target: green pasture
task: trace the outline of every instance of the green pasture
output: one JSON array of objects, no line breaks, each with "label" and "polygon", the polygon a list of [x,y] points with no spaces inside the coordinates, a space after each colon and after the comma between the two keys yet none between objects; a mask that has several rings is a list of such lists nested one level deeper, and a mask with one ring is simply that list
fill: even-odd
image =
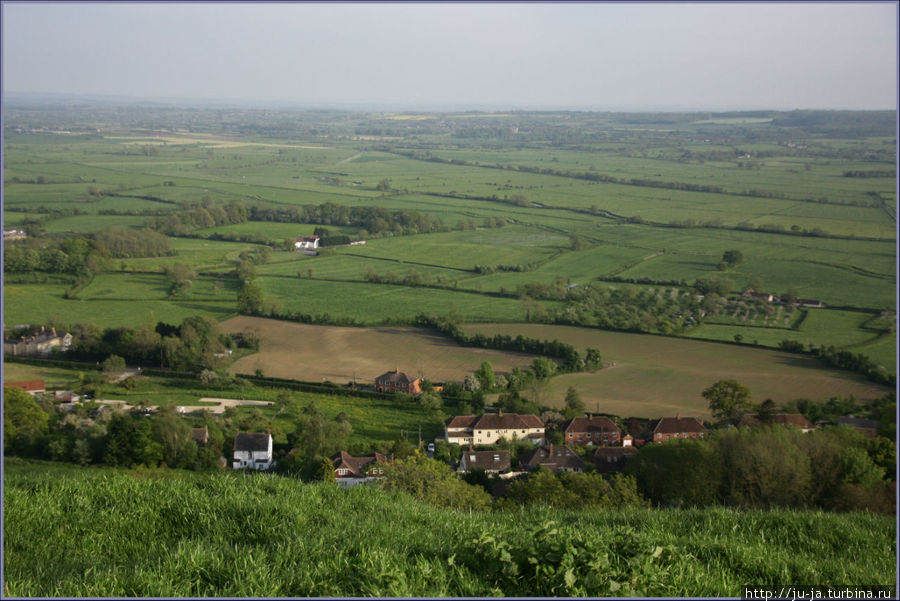
[{"label": "green pasture", "polygon": [[[263,291],[267,305],[274,303],[283,311],[295,312],[316,316],[327,315],[331,318],[346,318],[353,319],[362,324],[372,325],[394,322],[408,322],[420,313],[440,315],[446,315],[455,310],[467,321],[515,321],[524,319],[524,307],[521,301],[459,291],[379,284],[334,282],[262,275],[255,281]],[[546,302],[545,307],[556,307],[559,303]]]},{"label": "green pasture", "polygon": [[[4,288],[4,323],[48,323],[52,320],[65,323],[93,323],[102,327],[135,326],[149,322],[164,321],[170,323],[180,323],[184,318],[194,315],[199,315],[216,320],[226,319],[236,313],[236,300],[223,292],[221,300],[172,300],[133,298],[129,300],[85,299],[65,299],[63,295],[68,286],[64,284],[6,284]],[[119,294],[126,294],[127,286]]]},{"label": "green pasture", "polygon": [[[256,244],[249,243],[179,238],[169,238],[170,248],[175,254],[171,256],[127,259],[115,259],[113,264],[131,271],[162,271],[166,266],[170,266],[176,263],[187,263],[197,271],[214,271],[222,273],[233,270],[241,253],[246,251],[251,252],[259,248]],[[272,257],[278,257],[281,253],[275,251]]]}]

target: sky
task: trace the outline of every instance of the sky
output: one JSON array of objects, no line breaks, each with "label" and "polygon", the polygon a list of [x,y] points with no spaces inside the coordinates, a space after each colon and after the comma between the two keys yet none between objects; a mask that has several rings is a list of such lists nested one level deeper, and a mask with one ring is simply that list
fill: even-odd
[{"label": "sky", "polygon": [[118,96],[139,99],[202,99],[320,106],[391,106],[401,109],[415,108],[640,110],[897,109],[897,3],[705,4],[515,3],[274,3],[270,4],[206,3],[2,3],[2,78],[3,92]]}]

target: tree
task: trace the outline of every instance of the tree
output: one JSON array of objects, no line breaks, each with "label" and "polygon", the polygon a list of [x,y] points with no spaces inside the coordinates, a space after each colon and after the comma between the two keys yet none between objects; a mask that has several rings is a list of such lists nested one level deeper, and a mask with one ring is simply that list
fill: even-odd
[{"label": "tree", "polygon": [[263,291],[256,285],[251,283],[247,283],[242,286],[237,295],[238,305],[239,312],[243,314],[255,314],[261,311],[264,303]]},{"label": "tree", "polygon": [[4,387],[3,392],[4,428],[4,451],[14,451],[27,452],[47,433],[49,416],[38,404],[31,395],[19,388],[13,387]]},{"label": "tree", "polygon": [[743,414],[747,413],[752,409],[751,394],[749,389],[734,380],[720,380],[702,392],[702,396],[709,402],[709,407],[714,417],[722,421],[735,423]]},{"label": "tree", "polygon": [[334,466],[329,458],[323,457],[316,475],[318,480],[329,483],[336,483],[336,478]]},{"label": "tree", "polygon": [[587,347],[585,359],[585,368],[588,370],[598,370],[602,368],[602,357],[597,349]]},{"label": "tree", "polygon": [[479,380],[482,389],[489,391],[496,385],[495,376],[491,363],[489,361],[485,361],[475,373],[475,377]]},{"label": "tree", "polygon": [[772,399],[767,399],[757,406],[757,411],[756,415],[759,420],[764,423],[771,422],[777,412],[777,407],[775,403]]},{"label": "tree", "polygon": [[545,357],[538,357],[533,360],[531,369],[535,376],[539,380],[543,380],[547,379],[555,374],[557,370],[557,364],[553,361]]},{"label": "tree", "polygon": [[123,373],[126,369],[126,364],[124,359],[117,355],[109,355],[102,363],[102,372],[108,376]]},{"label": "tree", "polygon": [[480,511],[489,509],[491,498],[480,486],[473,486],[459,479],[449,465],[426,457],[411,457],[405,460],[396,460],[384,466],[383,488],[389,491],[395,490],[405,492],[417,499],[436,506],[469,511],[476,510]]},{"label": "tree", "polygon": [[574,387],[568,387],[565,399],[566,410],[564,412],[565,418],[572,418],[580,416],[585,413],[585,405],[578,392]]},{"label": "tree", "polygon": [[743,261],[743,256],[740,250],[728,250],[723,253],[722,262],[726,264],[730,268],[732,268],[739,264]]}]

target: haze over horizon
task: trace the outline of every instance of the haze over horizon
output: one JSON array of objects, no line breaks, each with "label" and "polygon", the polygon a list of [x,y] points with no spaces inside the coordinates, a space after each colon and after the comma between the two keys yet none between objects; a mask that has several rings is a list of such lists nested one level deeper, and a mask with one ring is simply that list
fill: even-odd
[{"label": "haze over horizon", "polygon": [[897,5],[893,3],[831,4],[436,4],[32,4],[3,3],[3,92],[5,98],[50,95],[121,99],[127,102],[206,103],[239,106],[421,110],[506,110],[693,111],[828,109],[896,110],[897,106]]}]

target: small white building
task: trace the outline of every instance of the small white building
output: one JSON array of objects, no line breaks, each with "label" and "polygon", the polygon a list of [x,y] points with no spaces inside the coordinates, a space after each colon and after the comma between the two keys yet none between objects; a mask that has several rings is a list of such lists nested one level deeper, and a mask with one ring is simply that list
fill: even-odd
[{"label": "small white building", "polygon": [[295,241],[295,249],[315,249],[319,247],[320,236],[316,235],[311,236],[296,238]]},{"label": "small white building", "polygon": [[239,432],[235,435],[233,447],[233,469],[243,469],[266,470],[273,465],[273,440],[270,432],[262,433],[243,433]]}]

